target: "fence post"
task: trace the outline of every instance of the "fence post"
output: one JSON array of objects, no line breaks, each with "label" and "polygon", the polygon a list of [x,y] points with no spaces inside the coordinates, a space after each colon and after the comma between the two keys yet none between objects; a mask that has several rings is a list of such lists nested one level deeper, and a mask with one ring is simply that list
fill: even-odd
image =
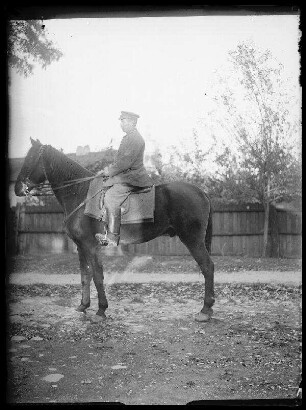
[{"label": "fence post", "polygon": [[19,253],[23,253],[24,251],[24,240],[23,235],[19,235],[20,230],[22,232],[26,231],[25,230],[25,213],[26,207],[25,203],[20,205],[18,223],[17,227],[17,231],[18,239],[17,237],[18,243],[17,252]]},{"label": "fence post", "polygon": [[18,253],[18,240],[19,228],[20,210],[21,204],[18,202],[17,202],[15,210],[14,227],[13,234],[14,232],[14,249],[15,253]]},{"label": "fence post", "polygon": [[274,205],[270,204],[269,222],[270,240],[270,257],[273,257],[278,258],[279,256],[279,232],[278,215],[276,207]]}]

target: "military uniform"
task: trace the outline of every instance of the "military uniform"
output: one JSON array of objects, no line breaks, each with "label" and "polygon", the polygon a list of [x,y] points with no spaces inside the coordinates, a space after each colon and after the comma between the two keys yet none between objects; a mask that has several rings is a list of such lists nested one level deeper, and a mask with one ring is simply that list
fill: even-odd
[{"label": "military uniform", "polygon": [[119,147],[115,161],[110,167],[108,172],[109,178],[104,184],[106,186],[111,186],[115,184],[128,184],[139,187],[152,186],[152,180],[148,175],[143,163],[145,144],[144,140],[136,128],[135,128],[124,136]]},{"label": "military uniform", "polygon": [[[106,192],[104,198],[104,204],[108,214],[108,222],[110,237],[116,237],[117,244],[119,241],[119,235],[121,216],[121,205],[130,193],[142,187],[152,186],[153,182],[149,176],[143,164],[145,145],[145,141],[136,128],[134,127],[124,136],[119,147],[114,163],[109,167],[108,174],[108,179],[104,182],[104,186],[110,187]],[[133,113],[123,111],[119,119],[128,118],[138,118],[139,116]],[[97,237],[99,241],[99,233]]]}]

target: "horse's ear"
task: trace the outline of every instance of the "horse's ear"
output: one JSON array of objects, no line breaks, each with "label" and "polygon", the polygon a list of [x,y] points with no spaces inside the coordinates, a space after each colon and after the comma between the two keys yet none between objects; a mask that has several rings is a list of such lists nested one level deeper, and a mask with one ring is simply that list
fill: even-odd
[{"label": "horse's ear", "polygon": [[30,138],[32,145],[34,145],[38,144],[42,145],[40,141],[38,139],[34,140],[31,136]]}]

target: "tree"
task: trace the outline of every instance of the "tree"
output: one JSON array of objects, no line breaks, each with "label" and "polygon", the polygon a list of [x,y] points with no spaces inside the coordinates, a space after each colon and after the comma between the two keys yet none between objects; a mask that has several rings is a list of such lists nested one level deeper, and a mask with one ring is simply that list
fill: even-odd
[{"label": "tree", "polygon": [[100,158],[92,162],[86,166],[87,169],[94,173],[96,173],[100,171],[107,166],[109,166],[114,162],[116,155],[117,151],[112,148],[112,147],[107,147],[109,148],[104,149],[99,152],[99,156]]},{"label": "tree", "polygon": [[[300,161],[294,153],[294,141],[300,130],[299,116],[295,117],[292,113],[299,113],[298,100],[298,95],[294,89],[290,91],[283,80],[283,67],[274,60],[270,51],[261,52],[251,43],[241,43],[236,50],[230,52],[230,58],[234,71],[229,75],[220,78],[219,85],[222,91],[214,97],[219,109],[219,122],[228,135],[231,144],[218,153],[216,160],[220,167],[218,178],[221,185],[223,194],[230,195],[238,201],[247,199],[262,203],[265,211],[263,256],[267,256],[269,210],[272,203],[301,193],[301,172]],[[216,110],[210,114],[215,116]]]},{"label": "tree", "polygon": [[7,49],[8,63],[10,67],[15,68],[17,72],[27,77],[33,73],[34,65],[35,62],[39,63],[44,69],[53,62],[58,60],[64,55],[60,50],[56,48],[52,41],[47,38],[47,31],[42,21],[38,20],[29,20],[25,21],[21,20],[10,20],[8,23],[8,34]]},{"label": "tree", "polygon": [[246,203],[259,202],[255,188],[252,180],[245,170],[240,167],[237,160],[237,155],[231,151],[230,147],[224,146],[223,149],[218,148],[218,152],[215,157],[215,164],[217,167],[217,171],[208,179],[208,193],[214,202],[223,203]]},{"label": "tree", "polygon": [[192,137],[188,141],[188,149],[186,149],[182,152],[176,149],[175,152],[182,170],[182,174],[184,178],[189,182],[193,183],[201,187],[205,190],[207,190],[208,174],[208,160],[211,153],[213,149],[213,145],[208,148],[205,151],[201,142],[198,133],[194,128]]},{"label": "tree", "polygon": [[152,170],[148,172],[150,173],[149,174],[152,179],[154,184],[158,184],[163,183],[168,181],[168,178],[167,165],[164,158],[162,153],[158,147],[155,148],[155,149],[148,157],[150,161]]},{"label": "tree", "polygon": [[207,160],[213,148],[213,146],[206,150],[202,148],[200,139],[197,131],[193,129],[192,136],[185,145],[173,146],[170,149],[170,154],[167,162],[158,148],[151,157],[151,163],[155,166],[160,182],[168,182],[178,180],[183,180],[197,185],[207,191],[208,174],[207,169]]}]

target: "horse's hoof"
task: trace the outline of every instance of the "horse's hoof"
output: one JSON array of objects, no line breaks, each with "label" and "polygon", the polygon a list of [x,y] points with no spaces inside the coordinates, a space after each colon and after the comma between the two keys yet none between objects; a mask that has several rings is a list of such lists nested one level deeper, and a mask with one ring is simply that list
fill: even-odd
[{"label": "horse's hoof", "polygon": [[99,323],[104,321],[106,317],[103,317],[98,315],[94,315],[90,317],[90,321],[93,323]]},{"label": "horse's hoof", "polygon": [[207,322],[211,319],[212,313],[205,313],[199,312],[195,317],[195,321],[200,322]]},{"label": "horse's hoof", "polygon": [[100,309],[96,312],[96,316],[103,318],[101,319],[106,319],[105,311],[101,309]]},{"label": "horse's hoof", "polygon": [[75,310],[79,312],[85,312],[86,310],[89,306],[88,306],[81,304],[75,309]]},{"label": "horse's hoof", "polygon": [[98,310],[96,314],[89,317],[91,318],[89,318],[93,323],[97,323],[104,322],[106,320],[106,316],[104,312],[105,311]]}]

